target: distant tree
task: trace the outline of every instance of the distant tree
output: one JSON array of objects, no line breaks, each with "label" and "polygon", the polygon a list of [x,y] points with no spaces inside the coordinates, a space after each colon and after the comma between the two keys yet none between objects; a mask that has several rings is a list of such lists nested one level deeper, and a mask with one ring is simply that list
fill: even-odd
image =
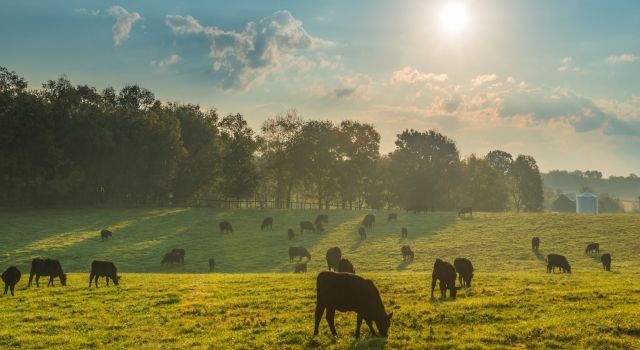
[{"label": "distant tree", "polygon": [[491,165],[488,160],[479,158],[474,155],[472,155],[463,162],[464,194],[463,204],[472,206],[475,210],[484,211],[504,211],[507,207],[509,196],[505,176]]},{"label": "distant tree", "polygon": [[218,124],[220,130],[223,146],[222,159],[223,157],[222,176],[222,182],[220,186],[220,192],[224,198],[247,198],[253,195],[259,181],[257,168],[253,158],[258,148],[258,144],[254,136],[254,132],[248,125],[246,121],[241,114],[230,114],[222,119]]},{"label": "distant tree", "polygon": [[488,153],[485,158],[494,169],[503,175],[507,175],[511,166],[513,162],[513,158],[511,154],[500,150],[493,150]]},{"label": "distant tree", "polygon": [[532,212],[542,210],[542,205],[544,200],[543,193],[543,186],[541,176],[538,167],[534,158],[530,156],[523,155],[519,155],[513,163],[509,170],[508,174],[511,184],[511,195],[513,208],[517,211],[524,210]]},{"label": "distant tree", "polygon": [[604,193],[599,195],[598,200],[598,208],[599,212],[604,213],[619,213],[624,212],[624,208],[621,203],[619,199],[613,197],[608,194]]}]

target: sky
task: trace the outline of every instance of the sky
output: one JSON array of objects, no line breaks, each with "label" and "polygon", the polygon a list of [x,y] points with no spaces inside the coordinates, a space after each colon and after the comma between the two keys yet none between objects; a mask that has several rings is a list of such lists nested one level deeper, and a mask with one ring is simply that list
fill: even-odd
[{"label": "sky", "polygon": [[406,129],[435,129],[455,140],[462,156],[483,155],[494,149],[534,156],[543,172],[555,169],[598,169],[607,176],[640,173],[640,2],[624,0],[452,0],[380,1],[376,0],[280,1],[73,1],[13,1],[0,4],[0,65],[17,72],[35,88],[64,74],[75,84],[89,84],[99,89],[137,84],[151,90],[159,100],[198,104],[205,109],[216,108],[220,114],[241,113],[255,129],[274,114],[295,108],[304,119],[357,120],[374,124],[382,135],[381,153],[393,151],[396,135]]}]

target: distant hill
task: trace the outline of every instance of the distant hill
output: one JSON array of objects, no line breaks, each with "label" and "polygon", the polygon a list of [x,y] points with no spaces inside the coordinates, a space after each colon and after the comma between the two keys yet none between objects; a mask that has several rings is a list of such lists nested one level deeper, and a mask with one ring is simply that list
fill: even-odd
[{"label": "distant hill", "polygon": [[545,186],[554,190],[559,189],[564,192],[578,192],[582,189],[588,187],[594,192],[600,194],[606,193],[614,197],[631,201],[637,201],[640,194],[640,177],[634,174],[625,177],[621,176],[612,176],[608,178],[603,178],[601,172],[597,171],[580,171],[578,170],[570,172],[561,170],[553,170],[548,173],[541,174]]}]

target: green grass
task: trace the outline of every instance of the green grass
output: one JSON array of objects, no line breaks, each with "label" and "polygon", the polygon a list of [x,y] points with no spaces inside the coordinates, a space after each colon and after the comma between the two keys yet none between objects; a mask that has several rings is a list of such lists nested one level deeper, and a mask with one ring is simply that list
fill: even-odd
[{"label": "green grass", "polygon": [[[499,214],[477,213],[473,220],[462,220],[449,213],[416,215],[399,212],[399,222],[386,224],[386,212],[377,213],[378,224],[365,241],[358,240],[357,225],[364,212],[330,211],[330,225],[324,234],[303,233],[290,242],[285,234],[288,227],[297,227],[299,221],[314,219],[318,211],[286,211],[181,209],[67,210],[0,212],[0,269],[15,263],[24,274],[14,298],[0,296],[0,348],[199,348],[210,349],[351,348],[470,348],[640,348],[640,239],[640,216],[628,215]],[[316,272],[327,268],[324,256],[326,249],[337,244],[353,263],[359,275],[375,280],[388,311],[395,312],[388,340],[366,337],[360,341],[354,341],[355,313],[337,313],[338,338],[333,340],[323,319],[320,337],[312,337]],[[459,256],[469,257],[477,270],[473,288],[461,291],[456,301],[430,300],[430,271],[435,257],[451,260]],[[37,256],[57,257],[70,274],[68,287],[26,289],[30,259]],[[89,289],[87,272],[92,259],[113,260],[123,275],[121,287]],[[308,247],[312,256],[307,275],[294,275],[286,251],[291,244]],[[568,256],[574,274],[545,274],[544,256],[552,251]],[[599,241],[602,251],[613,255],[613,272],[604,272],[597,257],[583,254],[586,243]],[[162,254],[175,246],[187,249],[185,267],[159,267]],[[400,245],[410,243],[417,256],[412,264],[401,263]],[[223,219],[233,222],[234,234],[219,234],[216,223]],[[264,216],[274,216],[274,231],[261,232],[258,227]],[[530,240],[533,235],[541,236],[541,252],[535,255],[530,249]],[[98,231],[106,227],[114,231],[113,240],[101,243]],[[205,274],[210,256],[217,260],[217,273]],[[400,239],[400,227],[408,227],[409,239]]]}]

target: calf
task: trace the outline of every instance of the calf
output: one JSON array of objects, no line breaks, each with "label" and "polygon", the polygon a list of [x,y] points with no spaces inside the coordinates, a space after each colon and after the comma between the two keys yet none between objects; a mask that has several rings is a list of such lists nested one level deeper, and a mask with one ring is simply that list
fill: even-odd
[{"label": "calf", "polygon": [[367,214],[363,219],[361,223],[361,225],[368,229],[373,229],[373,228],[375,224],[375,215],[371,214]]},{"label": "calf", "polygon": [[112,232],[106,229],[102,229],[100,233],[101,233],[101,241],[108,240],[109,237],[112,237]]},{"label": "calf", "polygon": [[179,264],[181,260],[181,256],[179,253],[173,252],[169,252],[167,253],[166,253],[161,261],[161,266],[163,266],[166,264],[172,264],[176,263]]},{"label": "calf", "polygon": [[59,261],[54,259],[46,259],[36,258],[32,260],[29,280],[28,287],[31,285],[33,277],[35,276],[36,286],[39,287],[39,280],[41,276],[49,276],[49,281],[47,286],[53,286],[55,277],[59,278],[62,285],[66,286],[67,275],[63,271],[61,265]]},{"label": "calf", "polygon": [[172,253],[174,253],[178,255],[179,257],[179,263],[182,265],[184,265],[185,256],[186,252],[185,249],[178,248],[174,248],[173,250],[172,248]]},{"label": "calf", "polygon": [[327,224],[329,223],[329,219],[327,214],[319,214],[316,218],[315,222],[324,222],[322,223]]},{"label": "calf", "polygon": [[414,253],[410,247],[409,245],[403,245],[401,248],[401,252],[403,257],[403,261],[413,261],[414,259]]},{"label": "calf", "polygon": [[272,229],[273,219],[272,217],[266,217],[268,218],[264,218],[261,225],[261,230],[265,230],[267,228],[271,230]]},{"label": "calf", "polygon": [[209,271],[212,272],[214,271],[215,265],[215,260],[214,258],[210,258],[208,261],[209,267]]},{"label": "calf", "polygon": [[456,276],[456,272],[455,268],[451,264],[440,259],[436,259],[434,265],[432,274],[431,297],[432,299],[434,293],[435,285],[436,281],[440,280],[440,286],[441,298],[444,299],[446,298],[446,290],[449,289],[451,298],[455,299],[457,293],[457,289],[455,285]]},{"label": "calf", "polygon": [[91,265],[91,268],[89,280],[89,286],[90,288],[93,280],[94,280],[95,287],[98,288],[98,281],[99,277],[106,277],[107,286],[109,286],[109,279],[111,279],[116,286],[119,285],[119,280],[120,278],[117,274],[117,270],[115,266],[112,262],[106,261],[100,261],[94,260]]},{"label": "calf", "polygon": [[461,288],[471,287],[472,279],[474,275],[473,271],[474,271],[473,265],[469,259],[463,258],[456,258],[454,261],[454,267],[458,274]]},{"label": "calf", "polygon": [[407,238],[408,236],[408,232],[406,228],[404,226],[401,230],[401,237],[403,238]]},{"label": "calf", "polygon": [[361,240],[363,240],[367,237],[365,228],[361,226],[361,227],[358,228],[358,233],[359,235]]},{"label": "calf", "polygon": [[295,267],[294,273],[306,273],[307,271],[307,263],[297,263]]},{"label": "calf", "polygon": [[[612,259],[610,253],[606,253],[601,256],[601,261],[603,265],[603,267],[606,271],[610,271],[611,267],[611,261]],[[6,293],[6,288],[5,290],[5,295]]]},{"label": "calf", "polygon": [[290,240],[292,240],[295,236],[294,230],[291,228],[289,228],[287,233],[289,241]]},{"label": "calf", "polygon": [[344,258],[343,258],[339,260],[337,272],[338,271],[339,272],[355,274],[355,270],[353,265],[352,264],[348,259]]},{"label": "calf", "polygon": [[595,253],[599,253],[599,243],[590,243],[592,244],[588,244],[585,250],[585,254]]},{"label": "calf", "polygon": [[336,272],[341,258],[341,252],[340,248],[336,246],[336,247],[329,248],[326,253],[326,258],[328,269],[330,272],[332,270]]},{"label": "calf", "polygon": [[17,267],[12,266],[5,270],[1,276],[2,279],[5,284],[4,291],[5,296],[10,288],[11,295],[14,296],[14,292],[15,286],[19,281],[21,277],[21,273]]},{"label": "calf", "polygon": [[465,214],[469,214],[472,219],[473,215],[473,212],[472,207],[463,207],[465,208],[461,208],[458,213],[458,217],[465,216],[467,215]]},{"label": "calf", "polygon": [[315,233],[316,231],[316,230],[313,224],[309,221],[303,221],[299,223],[300,227],[300,230],[301,234],[304,233],[305,230],[310,230]]},{"label": "calf", "polygon": [[564,256],[556,254],[549,254],[547,257],[547,273],[554,272],[556,267],[566,273],[571,273],[571,267],[568,261]]},{"label": "calf", "polygon": [[540,241],[539,237],[533,237],[531,243],[533,252],[534,251],[538,251],[540,245]]},{"label": "calf", "polygon": [[393,220],[393,221],[397,221],[397,213],[392,213],[388,214],[388,216],[387,221],[390,222]]},{"label": "calf", "polygon": [[219,228],[221,233],[233,233],[233,229],[229,221],[223,221],[219,223]]},{"label": "calf", "polygon": [[334,321],[335,311],[355,311],[357,315],[355,338],[359,338],[362,321],[364,320],[369,328],[372,335],[376,335],[372,324],[374,321],[381,336],[387,337],[393,313],[387,314],[378,290],[372,281],[350,273],[339,273],[325,271],[318,273],[316,287],[317,293],[314,324],[314,335],[318,335],[320,321],[326,308],[327,313],[326,317],[327,323],[333,336],[337,336]]},{"label": "calf", "polygon": [[306,257],[308,262],[311,258],[310,254],[306,248],[299,246],[301,247],[291,247],[289,248],[289,252],[290,262],[293,262],[294,257],[299,257],[299,261],[304,257]]}]

